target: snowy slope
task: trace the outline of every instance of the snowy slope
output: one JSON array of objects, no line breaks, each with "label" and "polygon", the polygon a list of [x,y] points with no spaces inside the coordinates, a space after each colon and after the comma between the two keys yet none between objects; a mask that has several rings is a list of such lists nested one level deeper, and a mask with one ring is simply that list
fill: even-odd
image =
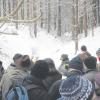
[{"label": "snowy slope", "polygon": [[[1,51],[2,51],[4,55],[2,56],[1,54],[0,59],[4,61],[4,66],[6,69],[8,65],[12,62],[12,58],[15,53],[19,53],[26,54],[30,55],[30,57],[34,56],[40,58],[38,59],[43,59],[49,57],[53,58],[55,62],[57,67],[59,66],[60,62],[60,60],[59,59],[62,53],[66,53],[68,54],[70,59],[75,56],[74,53],[74,42],[72,41],[68,42],[70,41],[63,42],[65,41],[61,41],[61,39],[55,38],[54,37],[47,34],[46,33],[44,30],[39,29],[38,34],[38,38],[34,39],[30,37],[29,32],[29,27],[21,26],[20,26],[19,30],[16,30],[15,27],[9,26],[4,26],[4,28],[7,27],[6,31],[10,30],[12,33],[12,31],[17,33],[20,34],[15,36],[7,35],[1,35],[0,38],[0,48],[2,48]],[[89,52],[96,56],[95,54],[96,50],[100,47],[99,43],[100,41],[99,36],[100,38],[100,28],[97,28],[95,31],[96,35],[93,37],[90,35],[89,37],[81,39],[79,43],[79,47],[84,44],[85,45],[88,47]],[[3,29],[0,30],[1,32]]]}]

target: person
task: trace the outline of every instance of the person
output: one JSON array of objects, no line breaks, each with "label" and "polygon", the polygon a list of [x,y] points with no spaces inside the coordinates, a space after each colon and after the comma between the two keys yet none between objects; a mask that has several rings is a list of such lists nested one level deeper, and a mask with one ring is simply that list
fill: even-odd
[{"label": "person", "polygon": [[82,61],[80,57],[78,56],[77,56],[73,58],[72,59],[69,63],[69,67],[68,74],[67,76],[71,75],[76,74],[82,75],[84,72],[83,62]]},{"label": "person", "polygon": [[47,63],[48,62],[46,62],[43,60],[39,60],[37,61],[36,61],[33,67],[32,67],[30,75],[27,77],[26,78],[23,83],[23,86],[26,87],[32,85],[33,86],[32,89],[28,90],[28,92],[29,100],[51,100],[47,89],[43,83],[43,80],[45,80],[49,73],[49,67]]},{"label": "person", "polygon": [[89,57],[84,60],[85,67],[86,65],[86,70],[84,75],[82,76],[84,77],[93,82],[94,82],[94,79],[97,72],[96,65],[97,65],[97,61],[96,57],[92,56]]},{"label": "person", "polygon": [[17,84],[22,84],[23,81],[26,76],[30,74],[29,73],[28,70],[27,70],[30,65],[30,60],[27,54],[27,56],[25,55],[23,55],[23,56],[18,59],[17,58],[16,64],[15,62],[16,67],[11,68],[6,71],[3,76],[0,83],[0,90],[2,93],[2,100],[6,100],[7,93],[8,93],[11,87]]},{"label": "person", "polygon": [[98,61],[97,68],[99,72],[100,70],[100,47],[96,52],[97,58],[97,63]]},{"label": "person", "polygon": [[[83,64],[81,60],[77,55],[76,57],[75,57],[70,61],[69,62],[69,67],[68,72],[65,79],[69,78],[67,77],[76,76],[82,76],[83,74],[82,70],[83,68]],[[59,89],[62,82],[62,80],[59,80],[55,82],[51,87],[49,91],[50,97],[51,95],[51,100],[56,100],[61,96],[59,92]]]},{"label": "person", "polygon": [[100,47],[96,52],[97,57],[99,62],[100,62]]},{"label": "person", "polygon": [[80,76],[72,76],[64,80],[62,80],[62,82],[60,86],[59,90],[61,97],[58,99],[56,100],[92,100],[92,99],[94,95],[94,89],[95,91],[93,84],[88,80]]},{"label": "person", "polygon": [[18,53],[14,55],[13,60],[14,63],[11,63],[9,67],[8,68],[8,69],[14,67],[19,66],[21,59],[23,55]]},{"label": "person", "polygon": [[4,73],[4,69],[2,63],[2,61],[0,61],[0,82],[1,80],[1,79]]},{"label": "person", "polygon": [[82,52],[87,54],[87,56],[91,56],[91,55],[88,51],[86,46],[84,44],[83,46],[82,44],[81,49]]},{"label": "person", "polygon": [[81,48],[82,53],[79,54],[80,57],[83,62],[86,58],[91,56],[91,54],[87,51],[87,47],[84,45],[82,45]]},{"label": "person", "polygon": [[60,66],[59,69],[58,69],[61,74],[65,76],[69,67],[69,59],[67,54],[62,54],[60,60],[62,61]]},{"label": "person", "polygon": [[58,72],[55,66],[54,62],[51,58],[47,58],[43,60],[46,60],[44,61],[48,63],[49,69],[49,75],[45,78],[47,79],[43,80],[43,82],[47,88],[49,90],[53,83],[57,81],[58,80],[62,79],[62,75]]},{"label": "person", "polygon": [[95,99],[93,100],[100,100],[100,72],[98,72],[95,76]]}]

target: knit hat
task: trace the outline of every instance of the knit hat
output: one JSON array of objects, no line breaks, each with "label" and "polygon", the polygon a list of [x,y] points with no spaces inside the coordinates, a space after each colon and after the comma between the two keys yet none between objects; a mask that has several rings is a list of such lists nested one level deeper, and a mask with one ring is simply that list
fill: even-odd
[{"label": "knit hat", "polygon": [[96,69],[96,65],[97,61],[96,57],[91,56],[87,58],[84,60],[84,63],[88,69]]},{"label": "knit hat", "polygon": [[61,96],[61,98],[57,100],[87,100],[91,95],[91,93],[92,95],[94,91],[94,87],[90,81],[85,79],[86,78],[84,78],[80,76],[71,76],[73,77],[69,77],[68,79],[62,81],[59,91]]},{"label": "knit hat", "polygon": [[13,58],[14,62],[23,56],[24,55],[19,54],[15,54]]},{"label": "knit hat", "polygon": [[79,56],[76,56],[76,57],[72,59],[69,63],[69,68],[75,69],[81,71],[82,73],[83,69],[83,63]]},{"label": "knit hat", "polygon": [[68,55],[66,54],[62,54],[60,60],[64,61],[69,60]]},{"label": "knit hat", "polygon": [[31,75],[32,75],[40,79],[44,79],[48,76],[49,68],[47,63],[43,60],[40,60],[36,61],[36,62],[33,67],[31,71]]}]

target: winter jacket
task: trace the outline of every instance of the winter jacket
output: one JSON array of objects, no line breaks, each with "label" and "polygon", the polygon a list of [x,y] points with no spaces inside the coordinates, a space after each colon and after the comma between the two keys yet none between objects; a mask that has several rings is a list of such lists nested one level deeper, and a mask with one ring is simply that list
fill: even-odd
[{"label": "winter jacket", "polygon": [[48,90],[49,90],[53,83],[54,83],[58,80],[62,79],[62,75],[57,71],[53,73],[50,73],[50,75],[48,75],[48,77],[44,80],[43,81],[44,84],[47,89]]},{"label": "winter jacket", "polygon": [[49,95],[48,92],[48,91],[44,85],[42,81],[33,76],[29,76],[31,77],[27,77],[24,81],[23,86],[26,87],[32,85],[34,86],[29,90],[28,91],[29,100],[51,100]]},{"label": "winter jacket", "polygon": [[19,68],[13,67],[11,67],[8,69],[7,70],[4,74],[1,80],[0,85],[0,89],[2,92],[2,100],[6,100],[6,96],[9,91],[9,89],[10,89],[12,85],[21,84],[22,84],[22,82],[27,75],[29,74],[26,70]]},{"label": "winter jacket", "polygon": [[55,82],[50,89],[49,92],[51,99],[52,100],[56,100],[61,97],[60,93],[59,92],[59,88],[61,84],[62,80],[59,80]]},{"label": "winter jacket", "polygon": [[79,55],[82,61],[84,61],[85,58],[86,60],[86,58],[91,56],[91,54],[87,51],[85,52],[83,52],[80,54]]},{"label": "winter jacket", "polygon": [[[55,82],[50,89],[49,92],[51,99],[52,100],[58,100],[56,99],[60,98],[60,96],[61,96],[59,92],[59,88],[61,84],[62,80],[59,80]],[[67,77],[76,76],[74,75],[79,76],[83,74],[79,71],[75,70],[70,70],[72,71],[68,72],[66,79]]]},{"label": "winter jacket", "polygon": [[86,73],[82,76],[85,78],[86,78],[92,82],[94,82],[95,76],[97,73],[97,71],[95,70],[90,70],[86,71]]}]

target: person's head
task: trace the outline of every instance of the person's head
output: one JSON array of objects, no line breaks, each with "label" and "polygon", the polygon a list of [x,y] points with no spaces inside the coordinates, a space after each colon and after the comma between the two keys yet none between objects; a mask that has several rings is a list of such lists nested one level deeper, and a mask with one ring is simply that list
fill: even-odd
[{"label": "person's head", "polygon": [[60,60],[63,61],[69,61],[68,55],[66,54],[62,54]]},{"label": "person's head", "polygon": [[31,61],[28,55],[23,55],[21,62],[21,66],[25,68],[29,68],[31,65]]},{"label": "person's head", "polygon": [[56,70],[54,61],[50,58],[43,59],[45,60],[45,63],[46,61],[49,67],[49,71],[50,73],[54,73],[58,70]]},{"label": "person's head", "polygon": [[97,60],[96,57],[91,56],[87,58],[84,60],[84,63],[88,70],[89,69],[96,69]]},{"label": "person's head", "polygon": [[83,72],[83,63],[79,56],[77,56],[73,58],[69,63],[69,69],[72,69],[77,70],[81,72]]},{"label": "person's head", "polygon": [[21,63],[21,62],[23,55],[19,54],[15,54],[13,58],[13,59],[15,66],[19,66]]},{"label": "person's head", "polygon": [[72,76],[62,81],[59,91],[61,96],[61,99],[58,100],[92,100],[92,99],[94,92],[94,87],[92,83],[88,80],[80,76]]},{"label": "person's head", "polygon": [[82,47],[81,45],[81,50],[85,52],[86,50],[87,52],[87,48],[84,44]]},{"label": "person's head", "polygon": [[100,56],[100,47],[96,52],[97,56]]},{"label": "person's head", "polygon": [[31,75],[36,77],[37,78],[42,80],[46,78],[48,75],[49,71],[49,67],[47,63],[48,62],[46,62],[43,60],[40,60],[36,61],[32,69],[31,70]]}]

